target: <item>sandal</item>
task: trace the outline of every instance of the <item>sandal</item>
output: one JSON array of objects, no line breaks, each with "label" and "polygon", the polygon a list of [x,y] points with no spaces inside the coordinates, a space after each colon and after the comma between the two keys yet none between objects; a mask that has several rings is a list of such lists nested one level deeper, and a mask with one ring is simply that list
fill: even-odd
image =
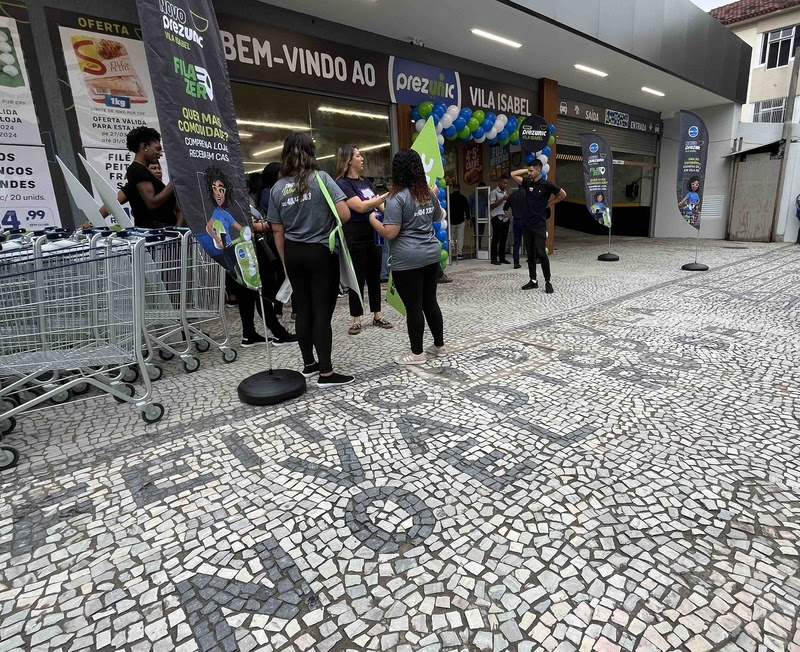
[{"label": "sandal", "polygon": [[385,317],[378,319],[373,319],[373,326],[377,326],[384,329],[392,329],[393,327],[392,323],[388,321]]},{"label": "sandal", "polygon": [[362,325],[359,321],[359,323],[353,323],[349,329],[348,330],[348,334],[351,335],[356,335],[361,333],[362,331]]}]

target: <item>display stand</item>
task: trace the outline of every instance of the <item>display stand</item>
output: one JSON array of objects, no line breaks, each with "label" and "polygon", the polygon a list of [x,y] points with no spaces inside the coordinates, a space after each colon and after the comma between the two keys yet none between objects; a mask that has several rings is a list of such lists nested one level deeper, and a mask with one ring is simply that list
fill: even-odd
[{"label": "display stand", "polygon": [[709,269],[708,265],[702,264],[697,262],[699,243],[699,235],[700,231],[698,227],[697,232],[696,240],[695,257],[695,262],[685,264],[680,268],[685,271],[708,271]]},{"label": "display stand", "polygon": [[[598,261],[607,262],[615,262],[620,260],[618,255],[609,252],[599,255],[597,259]],[[610,226],[608,230],[609,251],[611,247],[611,230]]]}]

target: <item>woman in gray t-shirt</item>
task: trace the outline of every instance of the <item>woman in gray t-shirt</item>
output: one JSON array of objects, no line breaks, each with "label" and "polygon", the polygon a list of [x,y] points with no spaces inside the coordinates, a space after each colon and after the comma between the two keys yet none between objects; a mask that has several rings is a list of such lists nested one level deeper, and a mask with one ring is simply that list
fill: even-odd
[{"label": "woman in gray t-shirt", "polygon": [[[324,387],[350,383],[354,380],[353,376],[334,373],[332,365],[332,338],[331,321],[336,304],[339,278],[338,256],[329,251],[328,238],[336,223],[318,182],[317,173],[331,196],[341,221],[350,219],[350,210],[347,206],[344,193],[327,173],[319,171],[313,140],[307,134],[295,133],[285,139],[281,161],[281,177],[271,190],[267,214],[267,219],[272,225],[276,247],[285,266],[292,288],[296,309],[296,333],[304,361],[303,375],[310,378],[319,373],[317,385]],[[315,349],[318,361],[314,357]]]},{"label": "woman in gray t-shirt", "polygon": [[434,233],[433,222],[441,220],[442,211],[438,201],[430,190],[419,154],[412,150],[406,149],[398,152],[392,161],[393,188],[386,202],[383,224],[372,214],[370,221],[374,229],[390,242],[391,270],[395,286],[406,308],[408,329],[411,351],[396,357],[395,362],[399,364],[424,364],[427,358],[423,349],[423,336],[426,319],[435,344],[427,349],[428,354],[439,356],[446,355],[443,333],[443,317],[436,298],[441,252],[441,246]]}]

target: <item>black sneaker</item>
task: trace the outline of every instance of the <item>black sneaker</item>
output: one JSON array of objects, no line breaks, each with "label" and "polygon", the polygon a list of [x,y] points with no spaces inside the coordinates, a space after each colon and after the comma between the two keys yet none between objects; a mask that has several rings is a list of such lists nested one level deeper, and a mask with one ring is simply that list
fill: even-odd
[{"label": "black sneaker", "polygon": [[288,344],[298,342],[297,335],[291,334],[286,337],[272,337],[270,340],[274,347],[279,347],[284,346]]},{"label": "black sneaker", "polygon": [[520,289],[525,290],[529,290],[538,289],[539,285],[537,280],[531,280]]},{"label": "black sneaker", "polygon": [[319,373],[319,362],[315,362],[304,366],[302,373],[303,376],[307,378],[311,378]]},{"label": "black sneaker", "polygon": [[519,269],[521,268],[521,264],[519,262],[515,262],[517,263],[514,263],[514,269]]},{"label": "black sneaker", "polygon": [[510,261],[506,259],[503,259],[499,262],[502,264],[511,264],[511,261]]},{"label": "black sneaker", "polygon": [[494,265],[500,265],[502,264],[498,261],[491,261],[491,264]]},{"label": "black sneaker", "polygon": [[255,336],[247,337],[243,337],[241,343],[242,348],[249,348],[264,344],[268,341],[262,336],[258,334],[253,335]]},{"label": "black sneaker", "polygon": [[545,286],[545,293],[550,294],[554,293],[554,289],[551,283],[552,282],[546,281]]},{"label": "black sneaker", "polygon": [[354,376],[339,374],[334,372],[332,375],[326,376],[319,376],[317,382],[317,386],[322,387],[330,387],[348,384],[352,383],[355,379]]},{"label": "black sneaker", "polygon": [[438,280],[438,283],[450,283],[454,280],[443,273],[442,273]]}]

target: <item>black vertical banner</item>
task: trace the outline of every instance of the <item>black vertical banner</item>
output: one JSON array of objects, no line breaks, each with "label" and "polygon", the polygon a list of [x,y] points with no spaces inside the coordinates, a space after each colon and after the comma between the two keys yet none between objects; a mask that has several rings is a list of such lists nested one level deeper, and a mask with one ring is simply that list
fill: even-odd
[{"label": "black vertical banner", "polygon": [[162,136],[178,201],[189,226],[207,253],[241,282],[254,289],[261,286],[251,237],[249,202],[238,131],[223,46],[215,14],[210,0],[137,0],[137,6]]},{"label": "black vertical banner", "polygon": [[699,231],[700,227],[702,199],[704,187],[708,148],[708,131],[702,119],[696,114],[690,111],[682,110],[680,114],[680,136],[678,147],[677,197],[679,210],[687,222]]},{"label": "black vertical banner", "polygon": [[585,203],[589,212],[596,221],[610,229],[612,224],[613,186],[613,155],[610,147],[604,139],[595,133],[582,133],[580,137],[582,152]]}]

